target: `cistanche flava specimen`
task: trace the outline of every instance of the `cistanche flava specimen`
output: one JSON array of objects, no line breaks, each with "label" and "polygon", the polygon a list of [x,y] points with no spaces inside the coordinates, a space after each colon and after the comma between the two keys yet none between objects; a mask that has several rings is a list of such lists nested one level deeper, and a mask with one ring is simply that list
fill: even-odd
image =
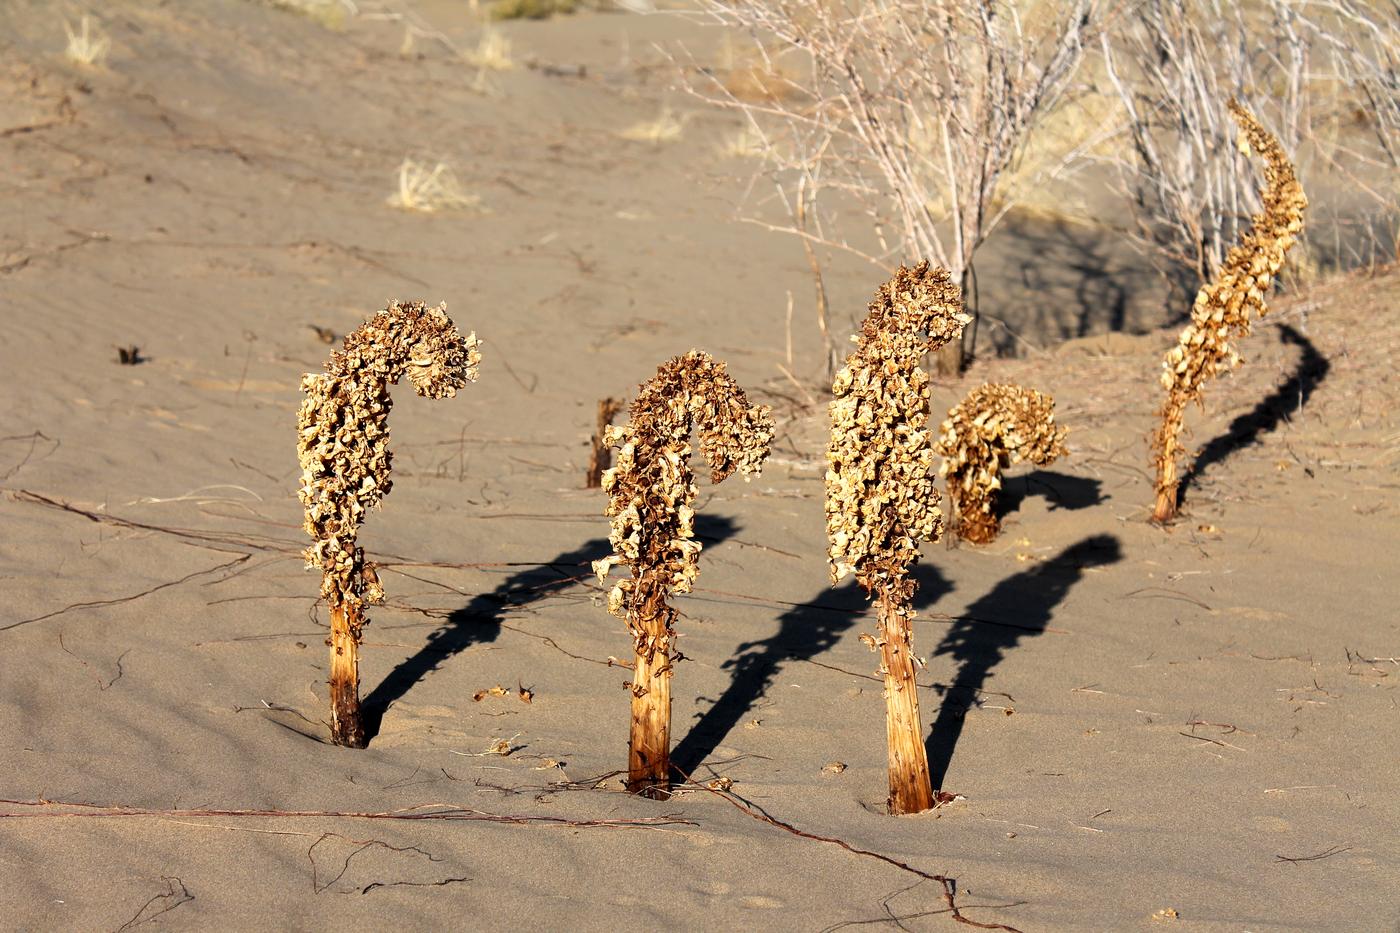
[{"label": "cistanche flava specimen", "polygon": [[945,271],[924,262],[912,269],[902,266],[871,302],[855,351],[835,378],[830,413],[832,423],[826,480],[826,512],[832,584],[853,573],[866,594],[877,601],[877,633],[871,646],[881,651],[885,690],[889,760],[889,811],[898,815],[931,809],[934,801],[921,726],[915,680],[916,659],[911,644],[912,598],[917,583],[907,575],[919,556],[920,541],[936,541],[944,527],[933,477],[935,455],[929,421],[929,378],[921,366],[927,355],[958,337],[970,317],[964,313],[960,290]]},{"label": "cistanche flava specimen", "polygon": [[642,385],[630,407],[627,425],[607,427],[606,443],[617,451],[616,464],[603,474],[602,485],[609,498],[606,513],[611,519],[610,540],[614,554],[592,564],[602,582],[614,564],[625,564],[632,574],[614,585],[608,595],[608,611],[624,619],[634,639],[635,660],[629,689],[632,695],[628,790],[654,797],[669,795],[670,763],[670,685],[673,663],[680,657],[675,644],[675,610],[667,604],[670,594],[689,592],[696,578],[701,545],[694,536],[696,486],[689,462],[692,426],[699,429],[701,449],[711,468],[711,480],[718,484],[736,471],[758,476],[774,432],[768,406],[752,405],[723,364],[696,349],[663,363],[654,377]]},{"label": "cistanche flava specimen", "polygon": [[1054,401],[1050,396],[1012,384],[986,384],[972,391],[963,401],[950,410],[941,427],[936,452],[944,458],[939,471],[945,478],[955,511],[953,529],[960,538],[979,544],[990,543],[1000,531],[1000,521],[995,512],[995,494],[1001,487],[1001,470],[1012,463],[1026,461],[1043,467],[1064,454],[1065,431],[1054,424]]},{"label": "cistanche flava specimen", "polygon": [[356,542],[366,511],[378,505],[391,488],[388,416],[393,403],[388,388],[407,374],[419,395],[431,398],[450,397],[476,377],[480,346],[474,333],[463,338],[447,315],[445,304],[430,308],[419,302],[392,302],[344,340],[343,349],[331,352],[325,373],[304,375],[301,387],[306,396],[298,415],[298,454],[303,473],[299,495],[306,511],[304,527],[314,543],[304,552],[309,566],[323,571],[321,594],[330,608],[330,688],[332,741],[341,746],[365,747],[366,738],[360,712],[358,654],[366,607],[382,602],[383,591],[374,568]]},{"label": "cistanche flava specimen", "polygon": [[1167,523],[1175,517],[1178,508],[1180,475],[1178,471],[1185,407],[1192,401],[1202,404],[1202,384],[1208,379],[1237,365],[1241,359],[1230,341],[1248,335],[1252,317],[1261,317],[1268,311],[1263,296],[1284,264],[1285,254],[1299,236],[1308,202],[1291,164],[1276,138],[1244,107],[1232,99],[1228,107],[1240,129],[1240,148],[1247,153],[1252,150],[1264,158],[1263,210],[1252,218],[1252,226],[1239,244],[1231,248],[1215,281],[1204,286],[1195,298],[1190,320],[1164,361],[1162,383],[1167,392],[1153,446],[1156,470],[1154,522]]}]

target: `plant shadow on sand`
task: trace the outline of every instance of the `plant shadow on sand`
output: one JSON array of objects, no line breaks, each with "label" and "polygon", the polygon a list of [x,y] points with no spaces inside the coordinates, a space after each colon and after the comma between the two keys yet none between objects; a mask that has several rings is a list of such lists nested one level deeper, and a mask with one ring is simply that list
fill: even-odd
[{"label": "plant shadow on sand", "polygon": [[[672,760],[682,774],[691,773],[701,766],[773,684],[778,673],[790,662],[808,661],[832,649],[849,629],[864,621],[873,626],[873,609],[854,580],[838,588],[821,591],[812,601],[792,607],[780,617],[778,631],[766,639],[739,644],[736,655],[722,665],[733,677],[728,687],[699,718],[672,752]],[[918,564],[913,572],[920,585],[912,601],[916,609],[933,605],[953,588],[933,565]]]},{"label": "plant shadow on sand", "polygon": [[1299,346],[1301,354],[1290,378],[1248,412],[1234,419],[1225,432],[1207,443],[1184,474],[1178,488],[1178,508],[1184,501],[1186,489],[1197,482],[1207,468],[1223,461],[1236,452],[1254,444],[1261,436],[1274,430],[1305,406],[1316,389],[1328,375],[1331,365],[1308,338],[1290,325],[1279,324],[1280,342]]},{"label": "plant shadow on sand", "polygon": [[933,787],[941,788],[964,724],[965,716],[996,667],[1021,640],[1042,633],[1053,617],[1053,611],[1083,575],[1085,569],[1114,563],[1122,559],[1121,543],[1113,535],[1095,535],[1078,542],[1042,564],[1003,580],[955,619],[935,651],[934,656],[948,655],[960,665],[949,689],[958,688],[973,692],[969,703],[956,702],[946,694],[926,744]]},{"label": "plant shadow on sand", "polygon": [[[521,569],[511,574],[491,591],[478,595],[446,617],[446,624],[430,634],[424,646],[399,664],[361,701],[367,739],[372,739],[379,733],[384,714],[416,684],[451,658],[474,645],[495,641],[508,614],[558,594],[592,576],[591,562],[605,557],[613,551],[607,538],[595,538],[548,561]],[[709,545],[722,541],[738,530],[729,518],[696,515],[696,537]]]},{"label": "plant shadow on sand", "polygon": [[1035,470],[1020,476],[1005,478],[994,505],[997,517],[1000,520],[1019,510],[1024,501],[1033,495],[1043,495],[1050,504],[1051,509],[1079,510],[1101,504],[1107,497],[1102,494],[1102,480],[1046,470]]}]

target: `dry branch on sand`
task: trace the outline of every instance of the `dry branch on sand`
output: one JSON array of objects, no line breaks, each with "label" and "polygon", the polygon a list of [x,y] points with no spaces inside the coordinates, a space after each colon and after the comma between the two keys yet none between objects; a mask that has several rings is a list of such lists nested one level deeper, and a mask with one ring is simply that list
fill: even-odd
[{"label": "dry branch on sand", "polygon": [[912,269],[902,266],[871,302],[856,348],[835,378],[830,412],[832,423],[826,482],[826,511],[832,584],[853,573],[867,595],[878,600],[878,629],[871,646],[881,651],[885,689],[889,754],[889,810],[896,814],[921,812],[935,805],[920,721],[915,676],[916,659],[911,648],[912,597],[917,584],[907,575],[919,556],[919,542],[936,540],[944,529],[933,474],[934,450],[929,422],[929,377],[920,366],[926,355],[958,337],[969,318],[963,311],[960,290],[945,271],[924,262]]},{"label": "dry branch on sand", "polygon": [[950,412],[940,428],[941,435],[935,449],[944,459],[939,472],[947,479],[949,495],[955,507],[954,531],[959,537],[978,544],[991,542],[1000,531],[1000,522],[994,511],[995,492],[1001,488],[1001,468],[1023,460],[1043,467],[1065,453],[1063,443],[1066,431],[1054,425],[1054,401],[1050,396],[1012,384],[986,384],[974,390]]},{"label": "dry branch on sand", "polygon": [[314,542],[305,554],[309,566],[323,570],[321,593],[330,606],[332,740],[339,745],[362,748],[367,742],[360,716],[358,654],[367,606],[381,603],[384,594],[373,565],[366,562],[356,537],[367,510],[378,505],[391,488],[388,416],[392,403],[388,388],[407,374],[419,395],[431,398],[450,397],[476,377],[480,346],[473,332],[464,339],[446,313],[445,304],[430,308],[419,302],[393,302],[345,339],[343,349],[331,353],[325,373],[306,375],[302,381],[303,401],[298,418],[298,456],[303,471],[300,498],[306,510],[305,529]]},{"label": "dry branch on sand", "polygon": [[701,449],[711,468],[711,482],[719,483],[737,471],[756,476],[768,454],[774,428],[768,406],[752,405],[721,363],[702,351],[694,350],[665,362],[652,379],[642,385],[630,408],[628,425],[607,428],[606,443],[617,451],[617,464],[603,474],[602,484],[610,499],[605,513],[612,519],[610,541],[615,553],[592,565],[602,581],[614,564],[626,564],[632,576],[617,583],[608,594],[608,611],[624,619],[635,642],[628,782],[628,790],[662,798],[670,791],[670,680],[674,661],[681,657],[674,645],[676,612],[666,602],[670,594],[690,592],[696,577],[701,544],[694,539],[694,502],[697,490],[689,463],[691,431],[698,426]]},{"label": "dry branch on sand", "polygon": [[1253,217],[1251,230],[1229,252],[1216,279],[1198,292],[1189,322],[1164,360],[1162,383],[1168,394],[1161,411],[1162,421],[1154,436],[1157,495],[1152,520],[1161,524],[1172,520],[1177,513],[1180,476],[1178,470],[1185,407],[1192,401],[1202,404],[1202,386],[1207,379],[1233,368],[1241,360],[1230,340],[1249,335],[1252,316],[1263,316],[1267,311],[1263,296],[1284,263],[1285,254],[1301,232],[1308,201],[1278,140],[1244,107],[1232,99],[1228,108],[1241,130],[1238,144],[1243,150],[1256,152],[1265,160],[1263,210]]}]

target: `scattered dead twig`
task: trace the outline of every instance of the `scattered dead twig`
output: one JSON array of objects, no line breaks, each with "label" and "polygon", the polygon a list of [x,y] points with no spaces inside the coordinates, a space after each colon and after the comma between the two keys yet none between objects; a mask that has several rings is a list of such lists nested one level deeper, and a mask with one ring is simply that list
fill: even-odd
[{"label": "scattered dead twig", "polygon": [[672,815],[656,817],[574,820],[561,817],[493,813],[438,803],[424,804],[388,811],[358,811],[200,808],[190,809],[133,807],[40,799],[0,799],[0,805],[31,808],[34,812],[0,812],[0,819],[19,818],[200,817],[307,818],[337,818],[404,821],[456,821],[485,822],[518,825],[543,825],[570,828],[655,828],[680,825],[691,826],[698,825],[695,821]]},{"label": "scattered dead twig", "polygon": [[[306,854],[312,868],[312,879],[313,893],[318,895],[323,893],[342,878],[349,869],[351,861],[358,855],[371,848],[379,847],[394,853],[416,853],[425,857],[430,862],[442,862],[442,858],[435,856],[418,846],[393,846],[380,840],[351,840],[337,833],[326,832],[314,841],[308,849]],[[357,847],[345,857],[338,873],[323,882],[319,880],[319,867],[315,857],[316,848],[327,839],[343,839],[347,843]],[[362,895],[374,886],[384,886],[384,883],[376,882],[359,891]],[[395,882],[391,884],[406,884],[411,882]]]},{"label": "scattered dead twig", "polygon": [[41,615],[0,626],[0,632],[8,631],[21,626],[50,619],[74,611],[111,606],[134,601],[168,588],[178,586],[193,579],[233,568],[251,559],[251,555],[245,554],[234,559],[203,570],[194,571],[176,580],[166,582],[134,594],[106,600],[98,600],[75,603]]},{"label": "scattered dead twig", "polygon": [[53,446],[46,456],[56,452],[61,442],[38,431],[25,435],[17,435],[0,438],[0,442],[15,441],[30,441],[29,449],[19,463],[0,476],[0,481],[7,480],[25,466],[33,456],[38,443],[41,440],[51,443]]},{"label": "scattered dead twig", "polygon": [[1333,846],[1315,855],[1298,857],[1291,857],[1280,855],[1275,855],[1275,861],[1279,863],[1287,863],[1294,864],[1325,859],[1352,849],[1353,846]]},{"label": "scattered dead twig", "polygon": [[122,659],[130,652],[130,648],[122,652],[115,660],[116,674],[108,680],[104,681],[102,677],[91,664],[66,647],[63,640],[63,633],[59,633],[58,640],[61,650],[76,660],[93,675],[100,692],[108,689],[124,675]]},{"label": "scattered dead twig", "polygon": [[1178,732],[1181,736],[1212,744],[1219,746],[1241,751],[1245,751],[1245,749],[1235,745],[1215,739],[1184,732]]},{"label": "scattered dead twig", "polygon": [[[115,933],[122,933],[135,927],[147,923],[185,903],[195,899],[180,878],[172,876],[161,876],[166,885],[166,891],[153,896],[141,907],[133,917],[116,929]],[[161,901],[166,902],[147,916],[147,910]]]},{"label": "scattered dead twig", "polygon": [[978,922],[964,916],[956,903],[956,880],[943,875],[928,873],[888,856],[854,846],[842,839],[809,833],[781,820],[761,812],[744,803],[731,791],[711,785],[718,782],[698,782],[689,774],[676,766],[677,771],[685,778],[688,784],[719,797],[752,819],[775,827],[798,837],[834,845],[854,854],[878,860],[922,879],[939,883],[942,888],[942,896],[953,919],[962,924],[982,929],[1001,930],[1011,933],[1022,933],[1018,928],[1002,924]]},{"label": "scattered dead twig", "polygon": [[1214,611],[1210,606],[1197,599],[1164,587],[1149,586],[1137,589],[1124,594],[1121,598],[1153,598],[1174,599],[1190,603],[1208,611]]}]

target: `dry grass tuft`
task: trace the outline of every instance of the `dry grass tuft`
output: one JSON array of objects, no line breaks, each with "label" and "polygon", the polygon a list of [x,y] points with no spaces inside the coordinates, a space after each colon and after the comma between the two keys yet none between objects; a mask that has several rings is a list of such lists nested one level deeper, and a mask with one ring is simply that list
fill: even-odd
[{"label": "dry grass tuft", "polygon": [[482,205],[479,196],[464,191],[451,168],[444,162],[438,162],[431,167],[406,157],[398,169],[398,191],[386,201],[392,206],[405,210],[423,213],[432,213],[443,210],[478,208]]},{"label": "dry grass tuft", "polygon": [[721,158],[764,158],[768,153],[770,144],[758,130],[750,124],[745,123],[724,139],[716,149]]},{"label": "dry grass tuft", "polygon": [[475,47],[464,51],[462,57],[470,65],[483,71],[507,71],[516,68],[512,55],[512,42],[497,29],[487,26],[483,30]]},{"label": "dry grass tuft", "polygon": [[95,68],[101,66],[110,50],[110,39],[99,29],[94,27],[89,15],[82,15],[79,27],[76,31],[65,21],[64,26],[68,41],[64,54],[67,59],[82,66]]},{"label": "dry grass tuft", "polygon": [[329,29],[336,30],[344,29],[356,12],[356,8],[351,0],[263,0],[264,3],[272,7],[301,15]]},{"label": "dry grass tuft", "polygon": [[688,115],[677,116],[669,105],[664,105],[656,120],[639,122],[619,133],[620,137],[627,140],[650,143],[655,146],[676,141],[681,138]]},{"label": "dry grass tuft", "polygon": [[501,0],[491,8],[490,17],[496,20],[529,19],[535,20],[546,19],[554,15],[574,13],[579,7],[577,0]]}]

